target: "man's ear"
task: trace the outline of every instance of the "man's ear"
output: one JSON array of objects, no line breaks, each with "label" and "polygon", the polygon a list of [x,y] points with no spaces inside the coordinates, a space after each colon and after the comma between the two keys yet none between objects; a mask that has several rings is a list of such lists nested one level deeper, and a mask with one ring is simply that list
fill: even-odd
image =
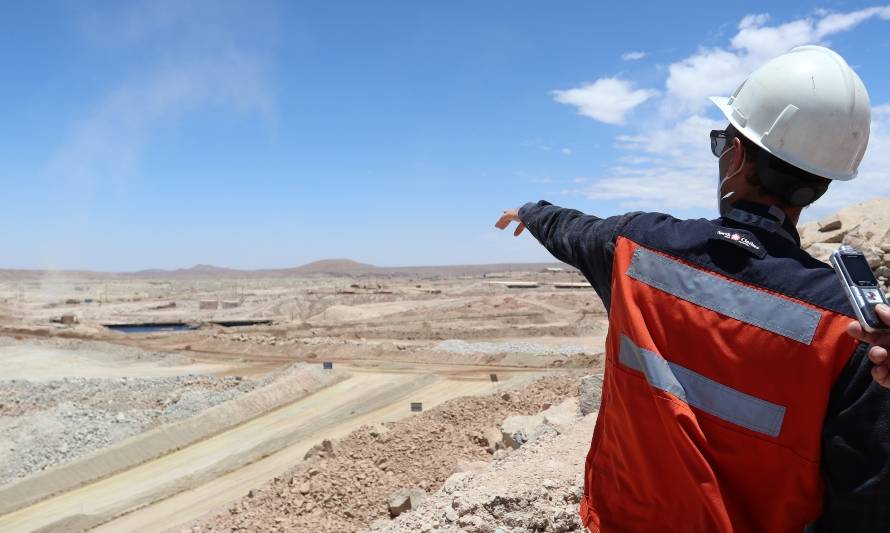
[{"label": "man's ear", "polygon": [[727,174],[741,171],[741,166],[747,162],[746,152],[745,147],[737,135],[732,141],[734,148],[731,167],[728,171]]}]

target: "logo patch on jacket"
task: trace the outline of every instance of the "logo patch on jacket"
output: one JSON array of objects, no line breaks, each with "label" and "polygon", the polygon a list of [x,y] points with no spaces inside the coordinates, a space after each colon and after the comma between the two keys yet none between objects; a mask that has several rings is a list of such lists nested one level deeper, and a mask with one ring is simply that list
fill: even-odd
[{"label": "logo patch on jacket", "polygon": [[714,235],[710,236],[710,240],[720,240],[737,246],[759,258],[765,257],[766,251],[762,244],[748,231],[730,228],[716,228]]}]

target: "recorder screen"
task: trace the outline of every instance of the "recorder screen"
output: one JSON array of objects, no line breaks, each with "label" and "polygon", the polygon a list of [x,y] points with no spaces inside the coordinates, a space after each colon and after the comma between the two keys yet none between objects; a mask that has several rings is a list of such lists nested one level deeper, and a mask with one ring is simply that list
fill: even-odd
[{"label": "recorder screen", "polygon": [[841,255],[842,261],[852,280],[855,284],[860,286],[867,285],[873,286],[877,285],[877,281],[873,273],[863,255]]}]

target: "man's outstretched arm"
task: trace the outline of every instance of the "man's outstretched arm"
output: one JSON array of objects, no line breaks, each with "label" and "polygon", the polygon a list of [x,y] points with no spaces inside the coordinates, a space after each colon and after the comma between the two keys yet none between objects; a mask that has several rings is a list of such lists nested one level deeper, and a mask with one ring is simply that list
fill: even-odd
[{"label": "man's outstretched arm", "polygon": [[536,203],[530,202],[520,208],[505,211],[496,224],[498,228],[505,229],[514,221],[519,223],[513,234],[519,236],[525,227],[557,259],[580,270],[588,280],[601,298],[607,309],[610,305],[610,292],[612,260],[614,256],[615,239],[623,226],[638,213],[631,213],[603,219],[595,216],[585,214],[577,210],[558,207],[545,201],[540,201]]}]

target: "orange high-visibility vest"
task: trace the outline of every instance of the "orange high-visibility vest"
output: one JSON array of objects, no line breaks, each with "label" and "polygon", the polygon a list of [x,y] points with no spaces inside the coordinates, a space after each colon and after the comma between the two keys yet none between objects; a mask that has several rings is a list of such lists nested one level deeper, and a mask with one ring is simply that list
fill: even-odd
[{"label": "orange high-visibility vest", "polygon": [[581,506],[581,520],[593,531],[801,531],[820,516],[823,489],[820,474],[820,434],[831,388],[858,342],[844,333],[850,317],[793,298],[724,276],[677,257],[641,245],[623,236],[617,237],[612,274],[610,322],[606,348],[606,368],[601,408],[585,466],[585,488]]}]

